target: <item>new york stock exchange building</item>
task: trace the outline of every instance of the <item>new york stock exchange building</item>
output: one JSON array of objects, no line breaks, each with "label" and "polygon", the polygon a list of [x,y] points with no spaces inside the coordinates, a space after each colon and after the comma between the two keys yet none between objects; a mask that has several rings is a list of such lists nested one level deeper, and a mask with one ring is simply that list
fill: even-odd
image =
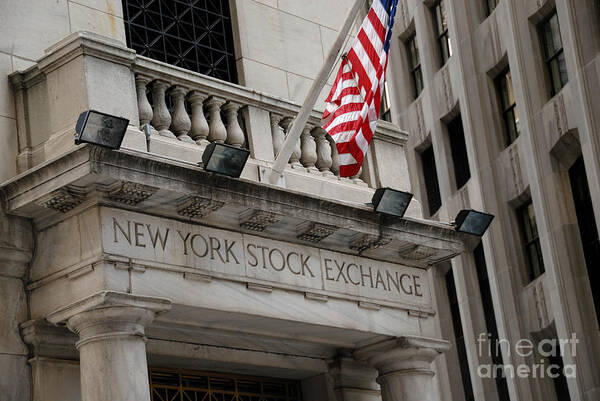
[{"label": "new york stock exchange building", "polygon": [[[456,399],[449,396],[462,351],[455,344],[462,334],[447,336],[448,313],[441,317],[437,308],[448,299],[436,300],[452,258],[474,249],[476,237],[456,231],[450,219],[425,220],[418,200],[413,198],[403,218],[377,213],[371,203],[375,189],[387,187],[412,193],[405,147],[410,134],[390,121],[390,87],[385,95],[380,120],[362,170],[352,178],[340,178],[337,151],[320,126],[325,99],[336,75],[330,76],[277,185],[269,185],[266,179],[289,129],[351,6],[351,0],[311,1],[285,0],[27,0],[3,0],[0,5],[0,173],[2,208],[0,219],[0,400],[5,401],[251,401],[433,401]],[[88,109],[129,120],[120,150],[73,142],[79,115]],[[205,149],[215,142],[250,151],[240,178],[209,172],[199,166]],[[402,65],[392,58],[389,71]]]}]

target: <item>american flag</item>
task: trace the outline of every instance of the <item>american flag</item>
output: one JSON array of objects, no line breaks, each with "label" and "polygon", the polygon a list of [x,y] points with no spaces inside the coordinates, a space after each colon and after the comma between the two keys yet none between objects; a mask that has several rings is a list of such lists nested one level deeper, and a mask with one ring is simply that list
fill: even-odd
[{"label": "american flag", "polygon": [[337,76],[331,91],[326,101],[326,109],[323,115],[323,129],[334,139],[338,151],[341,177],[352,177],[358,173],[374,133],[379,116],[393,25],[398,0],[373,0],[372,6],[362,25],[357,37],[350,51],[344,56]]}]

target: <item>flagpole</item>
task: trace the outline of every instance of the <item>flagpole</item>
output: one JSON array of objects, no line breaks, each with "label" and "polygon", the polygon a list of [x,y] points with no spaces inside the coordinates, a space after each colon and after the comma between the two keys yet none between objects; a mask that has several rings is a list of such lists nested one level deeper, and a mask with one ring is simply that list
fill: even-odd
[{"label": "flagpole", "polygon": [[281,150],[277,156],[269,177],[269,184],[276,184],[281,176],[290,158],[311,113],[319,95],[327,80],[345,40],[365,0],[355,0],[355,3],[348,14],[336,40],[330,50],[325,61],[311,87],[298,114],[292,123]]}]

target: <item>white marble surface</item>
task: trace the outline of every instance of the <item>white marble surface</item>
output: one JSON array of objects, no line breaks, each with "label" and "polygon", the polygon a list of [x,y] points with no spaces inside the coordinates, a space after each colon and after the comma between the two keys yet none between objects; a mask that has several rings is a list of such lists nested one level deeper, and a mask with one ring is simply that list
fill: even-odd
[{"label": "white marble surface", "polygon": [[101,208],[101,215],[103,251],[108,254],[131,258],[151,264],[155,262],[166,265],[193,268],[199,273],[212,274],[238,281],[253,279],[274,287],[284,285],[297,291],[316,291],[340,296],[349,295],[362,297],[369,300],[389,302],[426,309],[431,307],[431,297],[428,278],[425,270],[320,249],[313,247],[272,240],[251,235],[215,229],[209,227],[109,208]]}]

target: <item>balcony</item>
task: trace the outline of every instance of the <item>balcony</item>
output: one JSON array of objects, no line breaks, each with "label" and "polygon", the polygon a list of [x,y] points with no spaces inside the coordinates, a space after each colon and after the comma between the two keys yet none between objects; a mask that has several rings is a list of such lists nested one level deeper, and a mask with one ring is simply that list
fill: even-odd
[{"label": "balcony", "polygon": [[[18,117],[19,156],[17,160],[18,171],[22,172],[74,150],[73,135],[77,116],[85,109],[93,109],[128,118],[131,123],[121,148],[147,153],[145,136],[140,127],[151,124],[151,154],[194,165],[201,160],[203,149],[211,142],[217,141],[250,149],[251,155],[241,177],[245,179],[261,182],[281,148],[290,125],[300,106],[292,102],[136,55],[134,51],[108,39],[91,33],[81,32],[69,36],[46,51],[46,55],[26,71],[13,73],[10,78],[14,88]],[[403,147],[408,135],[392,124],[380,120],[369,154],[359,175],[351,178],[340,178],[336,151],[331,140],[319,126],[321,112],[314,109],[290,159],[284,175],[283,185],[288,189],[328,199],[356,203],[370,202],[373,187],[388,186],[409,191],[408,175]],[[407,213],[415,217],[419,215],[419,205],[415,201]]]}]

